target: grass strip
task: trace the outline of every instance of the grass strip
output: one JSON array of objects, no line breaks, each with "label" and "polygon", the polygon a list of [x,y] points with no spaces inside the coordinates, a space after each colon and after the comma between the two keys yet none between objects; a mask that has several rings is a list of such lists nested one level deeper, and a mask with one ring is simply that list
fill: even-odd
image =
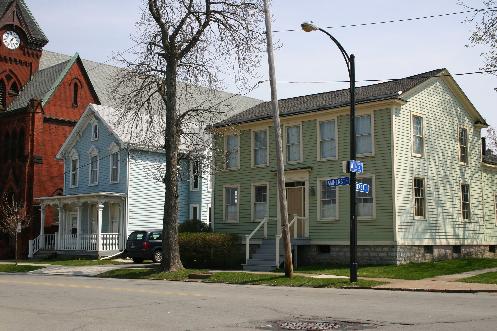
[{"label": "grass strip", "polygon": [[493,284],[497,284],[497,272],[489,272],[487,273],[486,273],[470,277],[459,280],[458,281],[469,283]]},{"label": "grass strip", "polygon": [[[468,258],[466,259],[458,259],[421,263],[413,263],[402,265],[366,266],[363,267],[359,266],[359,277],[384,278],[414,280],[429,278],[444,275],[449,275],[483,269],[497,267],[497,259],[486,259]],[[311,266],[299,268],[295,271],[300,273],[321,274],[329,274],[343,276],[349,276],[349,271],[348,266]]]},{"label": "grass strip", "polygon": [[43,267],[28,265],[23,265],[7,264],[0,264],[0,272],[13,273],[23,273],[32,271],[37,270],[43,268]]}]

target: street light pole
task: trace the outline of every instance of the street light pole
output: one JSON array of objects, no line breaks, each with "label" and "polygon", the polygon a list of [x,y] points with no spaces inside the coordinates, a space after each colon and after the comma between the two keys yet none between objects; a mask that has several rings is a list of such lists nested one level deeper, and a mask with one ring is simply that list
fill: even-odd
[{"label": "street light pole", "polygon": [[[354,54],[349,55],[337,39],[324,29],[318,27],[311,23],[303,23],[301,26],[304,32],[320,31],[324,33],[334,42],[341,52],[347,66],[350,84],[350,159],[351,161],[356,159],[356,142],[355,119],[355,58]],[[357,228],[356,205],[356,188],[357,178],[355,172],[350,172],[350,282],[356,282],[358,278],[357,275],[358,268],[357,257]]]}]

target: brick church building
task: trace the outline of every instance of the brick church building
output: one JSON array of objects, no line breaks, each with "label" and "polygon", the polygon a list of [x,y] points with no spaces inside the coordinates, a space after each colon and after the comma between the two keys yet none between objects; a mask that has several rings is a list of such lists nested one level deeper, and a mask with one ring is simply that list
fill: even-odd
[{"label": "brick church building", "polygon": [[[23,0],[0,0],[0,194],[7,194],[24,203],[27,209],[32,212],[33,218],[30,228],[24,231],[20,246],[23,256],[27,255],[27,241],[39,233],[39,209],[36,205],[35,198],[62,194],[64,166],[62,162],[55,160],[55,156],[89,103],[101,103],[81,59],[78,54],[57,64],[41,66],[40,62],[44,54],[43,49],[48,42],[47,38]],[[6,235],[0,233],[0,259],[13,256],[14,242]],[[54,216],[47,215],[45,233],[53,233],[56,229]]]}]

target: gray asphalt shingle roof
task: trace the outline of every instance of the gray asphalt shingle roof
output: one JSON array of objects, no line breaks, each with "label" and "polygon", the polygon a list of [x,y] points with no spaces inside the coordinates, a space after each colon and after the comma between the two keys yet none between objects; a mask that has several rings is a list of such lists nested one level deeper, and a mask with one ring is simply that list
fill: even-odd
[{"label": "gray asphalt shingle roof", "polygon": [[35,19],[29,8],[24,1],[25,0],[0,0],[0,16],[2,16],[8,9],[14,1],[18,2],[17,3],[20,16],[24,24],[24,28],[27,29],[28,41],[33,43],[40,47],[40,48],[44,46],[48,43],[48,39]]},{"label": "gray asphalt shingle roof", "polygon": [[[311,112],[347,106],[350,104],[350,96],[349,89],[339,90],[285,99],[279,100],[280,113],[282,117]],[[438,69],[432,71],[392,81],[365,86],[356,88],[356,103],[360,104],[369,102],[399,98],[400,94],[408,91],[429,79],[441,73],[447,69]],[[214,127],[220,127],[268,119],[272,118],[272,113],[271,102],[264,102],[231,117],[214,125]]]}]

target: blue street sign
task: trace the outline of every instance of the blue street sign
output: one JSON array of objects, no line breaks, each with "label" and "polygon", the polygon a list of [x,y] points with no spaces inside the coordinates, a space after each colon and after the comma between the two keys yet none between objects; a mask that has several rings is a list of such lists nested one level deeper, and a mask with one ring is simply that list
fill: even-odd
[{"label": "blue street sign", "polygon": [[360,183],[356,183],[356,191],[363,193],[369,193],[370,188],[368,184]]},{"label": "blue street sign", "polygon": [[341,177],[339,178],[330,179],[327,181],[327,185],[330,186],[334,187],[339,186],[345,186],[350,185],[350,178],[348,177]]},{"label": "blue street sign", "polygon": [[350,160],[349,163],[349,171],[352,173],[362,173],[364,169],[364,167],[363,162],[354,160]]}]

